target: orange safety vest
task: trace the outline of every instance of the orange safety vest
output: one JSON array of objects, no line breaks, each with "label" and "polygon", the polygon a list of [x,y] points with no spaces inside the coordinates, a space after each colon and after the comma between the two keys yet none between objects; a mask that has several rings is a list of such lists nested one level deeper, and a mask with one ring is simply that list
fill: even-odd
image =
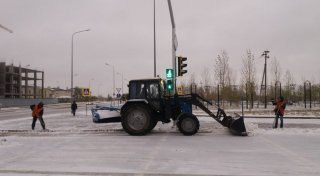
[{"label": "orange safety vest", "polygon": [[284,111],[286,106],[286,104],[284,100],[279,100],[281,101],[278,101],[274,110],[277,114],[278,112],[283,116],[284,115]]},{"label": "orange safety vest", "polygon": [[32,112],[32,117],[37,118],[40,114],[40,112],[44,109],[40,106],[38,105],[40,104],[36,104]]}]

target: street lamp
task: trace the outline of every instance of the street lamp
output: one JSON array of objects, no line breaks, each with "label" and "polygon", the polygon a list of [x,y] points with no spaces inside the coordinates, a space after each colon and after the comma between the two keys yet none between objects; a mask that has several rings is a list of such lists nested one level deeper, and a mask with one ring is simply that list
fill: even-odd
[{"label": "street lamp", "polygon": [[109,66],[113,68],[113,96],[115,96],[115,73],[114,66],[107,63],[104,64],[107,66]]},{"label": "street lamp", "polygon": [[74,95],[73,84],[73,75],[74,77],[73,72],[73,50],[74,36],[79,33],[83,32],[90,31],[90,29],[85,29],[87,30],[83,30],[75,32],[72,34],[71,50],[71,97],[72,99]]}]

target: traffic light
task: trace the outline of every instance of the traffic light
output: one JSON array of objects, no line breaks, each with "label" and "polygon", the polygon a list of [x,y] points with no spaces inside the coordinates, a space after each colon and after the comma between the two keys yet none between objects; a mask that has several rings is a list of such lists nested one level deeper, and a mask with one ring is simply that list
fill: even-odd
[{"label": "traffic light", "polygon": [[166,69],[166,78],[168,79],[172,79],[174,75],[173,73],[173,69]]},{"label": "traffic light", "polygon": [[173,84],[172,80],[168,79],[170,80],[167,80],[167,90],[173,90]]},{"label": "traffic light", "polygon": [[187,73],[187,70],[183,70],[185,69],[186,66],[187,68],[187,63],[184,63],[187,61],[187,57],[178,57],[178,76],[184,76],[182,75]]}]

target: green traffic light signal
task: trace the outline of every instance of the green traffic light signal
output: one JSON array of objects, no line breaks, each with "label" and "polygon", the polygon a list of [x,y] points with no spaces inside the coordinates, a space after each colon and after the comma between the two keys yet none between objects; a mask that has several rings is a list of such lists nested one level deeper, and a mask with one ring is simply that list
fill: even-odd
[{"label": "green traffic light signal", "polygon": [[173,69],[166,69],[166,78],[168,79],[172,79],[174,75],[173,73]]},{"label": "green traffic light signal", "polygon": [[172,80],[167,80],[167,89],[169,90],[173,90],[173,84]]}]

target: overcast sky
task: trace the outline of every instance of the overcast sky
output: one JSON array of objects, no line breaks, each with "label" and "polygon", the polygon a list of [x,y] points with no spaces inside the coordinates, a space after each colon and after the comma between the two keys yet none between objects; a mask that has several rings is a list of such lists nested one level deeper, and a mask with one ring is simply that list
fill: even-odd
[{"label": "overcast sky", "polygon": [[[45,74],[45,86],[55,87],[59,84],[61,88],[71,87],[71,40],[73,32],[88,29],[92,31],[75,34],[74,41],[74,86],[88,87],[89,81],[95,95],[99,93],[105,95],[112,92],[112,68],[104,64],[108,63],[113,65],[116,72],[123,74],[125,79],[153,77],[153,0],[0,0],[0,24],[12,30],[12,34],[0,28],[0,61],[23,66],[30,64],[30,68],[44,70]],[[240,79],[241,61],[247,49],[251,50],[255,56],[259,84],[262,78],[264,59],[260,56],[264,50],[270,50],[270,57],[268,64],[276,57],[284,73],[287,69],[293,73],[297,83],[304,79],[320,83],[320,63],[320,0],[171,0],[176,24],[176,31],[179,43],[177,54],[188,57],[188,72],[184,79],[188,81],[189,77],[193,72],[200,82],[203,68],[212,69],[218,54],[224,49],[229,55],[230,66],[236,74],[236,78]],[[165,69],[171,67],[172,61],[171,24],[167,0],[156,0],[157,73],[160,77],[165,77]],[[116,87],[121,87],[121,76],[116,74]]]}]

